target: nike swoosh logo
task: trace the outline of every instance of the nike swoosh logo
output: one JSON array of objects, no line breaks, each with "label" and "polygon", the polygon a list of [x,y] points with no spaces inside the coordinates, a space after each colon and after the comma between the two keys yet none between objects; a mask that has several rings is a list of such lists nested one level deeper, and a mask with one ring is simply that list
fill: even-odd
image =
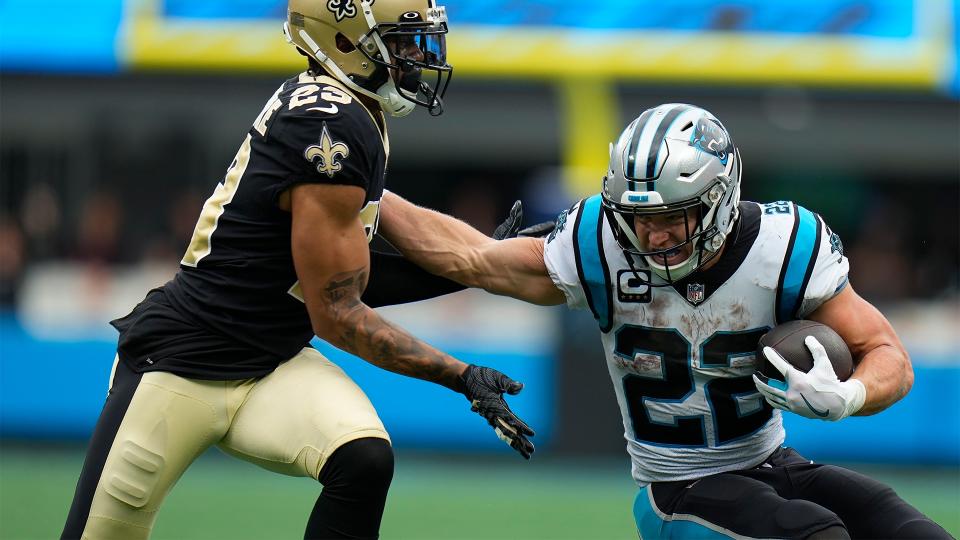
[{"label": "nike swoosh logo", "polygon": [[801,393],[802,398],[809,410],[819,417],[823,418],[828,416],[830,412],[828,408],[826,411],[822,412],[813,407],[806,397]]}]

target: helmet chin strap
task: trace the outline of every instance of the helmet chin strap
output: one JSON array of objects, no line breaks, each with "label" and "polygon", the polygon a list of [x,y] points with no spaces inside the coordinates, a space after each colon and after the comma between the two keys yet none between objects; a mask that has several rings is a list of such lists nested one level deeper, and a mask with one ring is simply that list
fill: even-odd
[{"label": "helmet chin strap", "polygon": [[645,251],[641,247],[638,239],[634,231],[632,226],[628,224],[621,214],[613,212],[614,219],[616,220],[622,234],[624,234],[628,240],[638,252]]},{"label": "helmet chin strap", "polygon": [[402,90],[403,96],[391,79],[389,80],[377,90],[378,99],[385,111],[393,117],[404,117],[410,114],[415,108],[416,104],[405,96],[416,97],[406,90]]},{"label": "helmet chin strap", "polygon": [[667,266],[659,264],[654,261],[654,257],[644,256],[645,261],[652,271],[665,280],[670,281],[677,281],[689,275],[698,268],[702,253],[702,248],[698,248],[694,245],[690,256],[678,264]]},{"label": "helmet chin strap", "polygon": [[[664,287],[672,285],[671,281],[665,278],[662,278],[659,273],[653,272],[656,277],[661,278],[659,282],[655,282],[651,279],[645,279],[640,275],[640,271],[637,267],[635,261],[636,256],[627,251],[623,251],[624,255],[627,260],[631,270],[636,278],[646,282],[651,287]],[[645,257],[640,257],[644,259],[643,261],[647,268],[651,268]]]}]

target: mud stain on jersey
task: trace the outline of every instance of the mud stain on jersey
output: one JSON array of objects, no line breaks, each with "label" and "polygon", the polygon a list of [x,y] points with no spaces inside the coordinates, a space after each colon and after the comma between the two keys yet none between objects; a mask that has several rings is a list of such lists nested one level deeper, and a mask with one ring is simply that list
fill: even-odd
[{"label": "mud stain on jersey", "polygon": [[727,320],[727,324],[732,331],[737,331],[746,330],[750,325],[750,313],[747,309],[745,303],[740,301],[736,301],[731,306]]},{"label": "mud stain on jersey", "polygon": [[670,305],[669,298],[665,295],[654,294],[653,300],[645,310],[645,317],[649,325],[656,328],[667,328],[671,326],[669,313]]},{"label": "mud stain on jersey", "polygon": [[679,322],[679,329],[696,343],[718,331],[741,331],[750,328],[750,314],[744,302],[737,301],[728,306],[719,306],[709,305],[701,307],[681,316]]},{"label": "mud stain on jersey", "polygon": [[[681,328],[691,339],[693,343],[699,343],[711,335],[720,328],[722,318],[717,315],[714,308],[711,307],[706,309],[692,311],[689,315],[686,315],[681,318]],[[695,351],[695,357],[699,355]]]},{"label": "mud stain on jersey", "polygon": [[616,366],[623,370],[650,377],[662,377],[663,370],[662,363],[662,359],[659,355],[646,353],[636,353],[633,359],[629,359],[615,354],[613,359]]}]

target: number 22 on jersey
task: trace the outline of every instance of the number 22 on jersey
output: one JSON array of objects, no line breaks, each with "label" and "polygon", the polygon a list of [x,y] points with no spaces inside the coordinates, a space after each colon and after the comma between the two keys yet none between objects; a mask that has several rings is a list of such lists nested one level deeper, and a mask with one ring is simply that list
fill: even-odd
[{"label": "number 22 on jersey", "polygon": [[[626,359],[634,359],[638,354],[659,357],[660,369],[658,375],[646,376],[626,374],[621,381],[636,440],[662,446],[708,447],[706,421],[712,421],[715,445],[722,445],[750,434],[761,428],[771,418],[772,408],[759,396],[750,376],[720,376],[723,372],[730,369],[733,358],[752,355],[758,341],[768,328],[733,332],[717,332],[703,342],[700,348],[700,379],[706,379],[699,389],[694,373],[690,342],[676,330],[624,324],[617,332],[615,340],[615,354]],[[667,406],[674,405],[678,414],[672,415],[672,421],[658,421],[651,413],[651,406],[657,403]],[[687,406],[682,405],[698,399],[701,393],[709,409],[709,414],[697,414]],[[748,412],[740,409],[743,398],[756,398],[760,406]],[[683,414],[685,408],[695,414]]]}]

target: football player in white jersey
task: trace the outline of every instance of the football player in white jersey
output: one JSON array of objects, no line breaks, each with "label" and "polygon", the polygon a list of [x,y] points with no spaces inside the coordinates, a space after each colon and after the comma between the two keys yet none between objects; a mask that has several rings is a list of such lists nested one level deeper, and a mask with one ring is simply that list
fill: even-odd
[{"label": "football player in white jersey", "polygon": [[[740,200],[741,161],[730,134],[714,115],[693,105],[667,104],[647,110],[631,123],[612,147],[610,165],[599,194],[584,199],[560,215],[549,237],[494,241],[456,220],[415,206],[392,194],[384,198],[385,236],[410,259],[430,271],[466,285],[540,304],[591,310],[598,323],[614,390],[621,410],[633,476],[640,489],[633,506],[637,527],[642,538],[950,538],[947,533],[883,484],[847,469],[810,462],[785,444],[780,409],[825,421],[878,413],[905,396],[914,380],[909,357],[887,319],[852,288],[840,240],[817,214],[789,201],[760,204]],[[754,378],[759,362],[754,352],[760,337],[776,324],[795,319],[811,319],[830,326],[844,338],[858,366],[852,377],[843,383],[832,372],[827,376],[791,371],[785,384]],[[806,342],[820,363],[830,364],[816,338]],[[424,223],[430,223],[431,235],[422,235]]]}]

